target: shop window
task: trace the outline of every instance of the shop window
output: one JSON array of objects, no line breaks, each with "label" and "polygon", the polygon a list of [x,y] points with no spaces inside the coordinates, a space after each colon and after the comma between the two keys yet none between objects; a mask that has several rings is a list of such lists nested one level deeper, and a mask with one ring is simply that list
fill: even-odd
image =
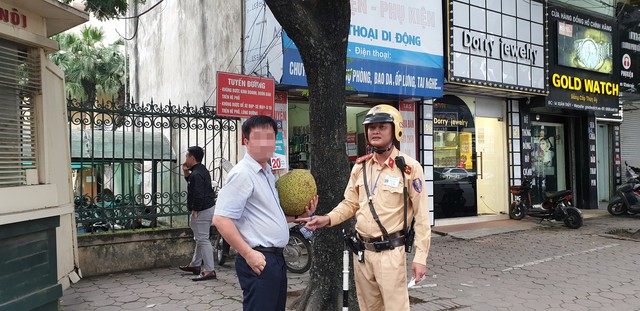
[{"label": "shop window", "polygon": [[0,40],[0,67],[3,68],[0,74],[0,187],[7,187],[38,183],[37,173],[36,138],[36,115],[33,103],[33,97],[40,92],[40,84],[39,59],[35,51],[5,40]]},{"label": "shop window", "polygon": [[473,216],[477,215],[476,183],[475,138],[476,133],[474,118],[466,103],[456,96],[447,95],[434,102],[433,138],[434,144],[434,210],[435,218],[444,218],[468,216]]}]

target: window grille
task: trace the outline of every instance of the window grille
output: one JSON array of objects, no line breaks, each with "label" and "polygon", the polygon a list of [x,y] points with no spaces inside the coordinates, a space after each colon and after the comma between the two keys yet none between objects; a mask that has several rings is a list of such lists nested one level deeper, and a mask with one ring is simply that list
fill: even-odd
[{"label": "window grille", "polygon": [[37,169],[36,144],[36,114],[33,103],[33,97],[40,93],[41,81],[39,57],[37,49],[30,49],[12,42],[0,39],[0,187],[18,186],[37,181],[29,181],[26,177]]}]

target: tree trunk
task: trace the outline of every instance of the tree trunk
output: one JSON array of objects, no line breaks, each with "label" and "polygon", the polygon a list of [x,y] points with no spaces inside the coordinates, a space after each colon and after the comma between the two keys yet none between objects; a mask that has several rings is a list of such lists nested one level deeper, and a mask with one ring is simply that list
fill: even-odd
[{"label": "tree trunk", "polygon": [[[346,120],[345,87],[346,55],[350,22],[350,0],[309,0],[303,1],[265,0],[278,21],[298,48],[305,67],[309,91],[311,142],[311,171],[317,182],[320,199],[317,214],[324,215],[333,209],[343,198],[344,191],[349,178],[349,164],[346,152]],[[339,310],[342,305],[342,266],[343,242],[341,228],[353,225],[345,222],[342,226],[317,230],[314,245],[314,260],[310,273],[310,280],[303,294],[296,303],[296,310]],[[357,301],[350,299],[351,305],[357,307]]]},{"label": "tree trunk", "polygon": [[96,84],[92,82],[87,79],[81,79],[80,83],[83,88],[85,93],[87,97],[87,103],[90,107],[94,107],[95,103],[97,97]]}]

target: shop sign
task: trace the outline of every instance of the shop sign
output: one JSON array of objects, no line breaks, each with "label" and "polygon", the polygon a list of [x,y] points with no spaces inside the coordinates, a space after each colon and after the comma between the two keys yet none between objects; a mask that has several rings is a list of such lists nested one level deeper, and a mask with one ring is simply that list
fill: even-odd
[{"label": "shop sign", "polygon": [[[432,97],[441,97],[443,93],[443,45],[442,36],[434,35],[442,33],[442,23],[441,0],[397,0],[392,2],[377,0],[351,0],[351,23],[348,40],[346,85],[359,92],[365,92]],[[244,38],[254,38],[245,40],[245,68],[260,75],[271,76],[281,83],[289,85],[307,86],[306,72],[299,51],[291,39],[284,32],[262,0],[247,0],[245,20],[250,21],[244,28],[248,30]],[[268,12],[261,11],[263,6]],[[274,35],[262,35],[266,32]]]},{"label": "shop sign", "polygon": [[[608,81],[601,81],[590,79],[583,79],[576,77],[554,73],[552,76],[552,84],[554,87],[576,91],[583,91],[589,93],[606,95],[615,96],[619,96],[619,85]],[[597,102],[597,98],[588,98],[581,94],[579,98],[574,98],[578,99]],[[574,99],[573,95],[571,99]]]},{"label": "shop sign", "polygon": [[478,3],[473,1],[449,0],[449,9],[451,16],[449,23],[449,59],[450,67],[447,71],[451,82],[477,85],[514,91],[544,94],[547,90],[546,78],[547,72],[545,49],[545,31],[544,2],[535,0],[524,3],[512,1],[490,1]]},{"label": "shop sign", "polygon": [[416,104],[412,102],[399,102],[399,111],[403,119],[403,126],[404,132],[402,141],[400,145],[400,150],[404,153],[415,159],[417,157],[416,146],[416,129],[415,108]]},{"label": "shop sign", "polygon": [[276,148],[273,156],[271,159],[271,166],[273,170],[284,169],[288,169],[288,102],[287,92],[275,92],[274,117],[278,125],[278,132],[276,136]]},{"label": "shop sign", "polygon": [[217,96],[216,115],[232,117],[247,118],[256,115],[264,115],[273,116],[274,108],[274,102],[275,84],[273,79],[222,72],[217,72]]},{"label": "shop sign", "polygon": [[551,62],[549,70],[549,81],[550,85],[549,94],[545,100],[545,106],[592,111],[599,115],[617,112],[619,105],[618,101],[621,89],[617,74],[612,74],[618,71],[620,62],[613,62],[618,51],[617,44],[618,38],[615,26],[612,22],[559,7],[549,8],[550,24],[550,32],[556,35],[556,44],[549,44],[550,59],[555,60]]},{"label": "shop sign", "polygon": [[346,146],[347,154],[349,161],[354,162],[357,160],[357,133],[355,132],[348,132],[346,136]]},{"label": "shop sign", "polygon": [[[632,17],[638,15],[639,9],[626,7],[621,13],[619,17],[620,37],[620,61],[621,65],[620,74],[620,92],[630,94],[636,94],[640,93],[638,89],[640,86],[640,72],[638,72],[640,67],[640,28],[637,22],[637,18]],[[631,13],[636,12],[635,15]]]},{"label": "shop sign", "polygon": [[11,25],[16,27],[27,28],[27,15],[21,14],[17,8],[10,8],[0,7],[0,22]]}]

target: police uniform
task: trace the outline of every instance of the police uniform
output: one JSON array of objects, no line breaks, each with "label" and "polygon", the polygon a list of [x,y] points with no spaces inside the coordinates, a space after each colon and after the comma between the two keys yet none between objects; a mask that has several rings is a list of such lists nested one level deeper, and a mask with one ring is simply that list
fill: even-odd
[{"label": "police uniform", "polygon": [[[421,164],[393,147],[390,155],[385,162],[379,164],[371,154],[360,158],[352,169],[350,179],[344,194],[344,200],[328,214],[331,226],[335,226],[352,217],[356,217],[356,231],[360,240],[371,246],[373,241],[380,240],[382,233],[370,210],[365,184],[367,184],[376,213],[391,239],[403,236],[404,220],[404,204],[403,187],[406,186],[408,191],[407,210],[407,228],[411,223],[411,219],[415,215],[415,255],[413,262],[425,265],[429,250],[431,235],[427,202],[427,196],[424,192],[424,174]],[[361,310],[409,310],[409,303],[407,283],[406,253],[403,244],[390,250],[375,251],[370,247],[364,250],[364,262],[360,263],[354,256],[355,279],[358,299]],[[406,164],[404,177],[394,160],[398,155],[403,156]],[[364,177],[362,161],[366,163],[366,181]]]}]

